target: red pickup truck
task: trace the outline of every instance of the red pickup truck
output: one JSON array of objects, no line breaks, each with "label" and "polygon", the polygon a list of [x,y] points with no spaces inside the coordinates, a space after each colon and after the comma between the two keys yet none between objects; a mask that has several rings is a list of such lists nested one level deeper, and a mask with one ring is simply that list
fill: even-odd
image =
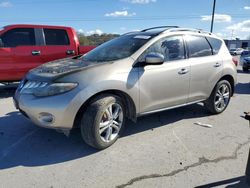
[{"label": "red pickup truck", "polygon": [[78,38],[74,29],[70,27],[55,26],[39,25],[10,25],[0,29],[0,82],[8,82],[21,80],[24,75],[31,69],[36,67],[44,63],[58,59],[77,55],[86,53],[94,48],[94,46],[80,46]]}]

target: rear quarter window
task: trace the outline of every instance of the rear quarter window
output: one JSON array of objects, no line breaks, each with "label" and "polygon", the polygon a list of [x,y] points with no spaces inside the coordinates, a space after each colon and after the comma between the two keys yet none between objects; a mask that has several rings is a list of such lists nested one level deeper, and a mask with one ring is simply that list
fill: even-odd
[{"label": "rear quarter window", "polygon": [[222,41],[218,39],[210,37],[207,37],[207,39],[212,47],[213,55],[219,54],[218,53],[222,45]]},{"label": "rear quarter window", "polygon": [[212,50],[209,43],[208,42],[205,37],[201,36],[196,36],[188,35],[184,38],[186,38],[187,46],[188,46],[189,56],[190,58],[197,57],[201,57],[208,56],[212,55]]},{"label": "rear quarter window", "polygon": [[46,45],[68,45],[70,44],[67,32],[65,31],[67,30],[59,29],[44,29],[44,31],[45,41]]}]

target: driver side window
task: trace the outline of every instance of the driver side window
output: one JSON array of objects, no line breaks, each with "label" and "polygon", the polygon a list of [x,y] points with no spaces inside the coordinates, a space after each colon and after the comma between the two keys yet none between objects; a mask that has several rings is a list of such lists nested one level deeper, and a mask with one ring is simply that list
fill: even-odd
[{"label": "driver side window", "polygon": [[159,40],[153,44],[146,50],[144,52],[140,57],[139,60],[141,62],[145,60],[145,56],[150,53],[159,53],[163,55],[164,55],[165,62],[178,60],[183,59],[185,59],[185,53],[183,41],[183,37],[181,36],[172,36],[170,37],[166,37]]}]

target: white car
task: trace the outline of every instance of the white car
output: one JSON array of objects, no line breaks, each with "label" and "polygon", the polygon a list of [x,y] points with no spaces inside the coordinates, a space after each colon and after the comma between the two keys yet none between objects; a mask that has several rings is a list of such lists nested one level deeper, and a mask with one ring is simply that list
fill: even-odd
[{"label": "white car", "polygon": [[241,55],[241,53],[245,50],[242,48],[236,48],[238,49],[233,48],[231,49],[230,50],[230,54],[233,55]]}]

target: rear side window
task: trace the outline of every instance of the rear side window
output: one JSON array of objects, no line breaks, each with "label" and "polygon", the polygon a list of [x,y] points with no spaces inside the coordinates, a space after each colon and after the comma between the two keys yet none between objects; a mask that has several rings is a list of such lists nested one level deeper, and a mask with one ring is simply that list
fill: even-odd
[{"label": "rear side window", "polygon": [[190,35],[186,36],[186,39],[189,52],[189,56],[190,58],[195,57],[201,57],[208,56],[212,55],[212,50],[209,43],[208,42],[205,37],[199,36],[193,36]]},{"label": "rear side window", "polygon": [[0,37],[4,46],[4,47],[8,47],[25,46],[31,46],[35,45],[35,38],[34,29],[32,28],[15,28],[17,29],[12,29],[8,31],[1,36]]},{"label": "rear side window", "polygon": [[207,39],[211,45],[212,47],[212,49],[214,56],[216,53],[217,55],[220,49],[222,44],[222,41],[218,39],[210,37],[207,37]]},{"label": "rear side window", "polygon": [[46,45],[68,45],[70,44],[68,36],[66,30],[60,29],[44,29],[45,41]]}]

